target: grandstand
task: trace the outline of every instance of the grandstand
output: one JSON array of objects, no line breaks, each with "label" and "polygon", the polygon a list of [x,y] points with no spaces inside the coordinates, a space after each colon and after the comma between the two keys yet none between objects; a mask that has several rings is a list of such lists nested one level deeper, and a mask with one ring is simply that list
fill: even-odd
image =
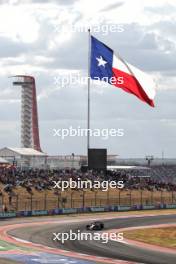
[{"label": "grandstand", "polygon": [[152,166],[151,172],[151,176],[153,179],[163,183],[167,184],[171,183],[176,184],[176,165],[165,165],[159,166],[160,165],[156,166]]},{"label": "grandstand", "polygon": [[27,170],[23,170],[12,168],[0,170],[0,209],[5,205],[10,210],[44,210],[46,209],[51,210],[57,208],[67,208],[93,206],[126,205],[136,206],[141,204],[148,205],[163,203],[176,203],[176,166],[165,166],[154,166],[148,170],[144,168],[135,169],[133,168],[126,170],[122,169],[113,171],[108,171],[106,176],[108,180],[123,180],[125,184],[125,188],[123,190],[115,189],[110,189],[106,192],[102,190],[88,189],[79,189],[74,190],[68,189],[63,192],[53,189],[53,181],[64,180],[71,178],[75,180],[79,178],[86,180],[86,179],[104,181],[104,175],[100,173],[91,171],[84,173],[79,170],[73,169],[47,170],[31,169]]}]

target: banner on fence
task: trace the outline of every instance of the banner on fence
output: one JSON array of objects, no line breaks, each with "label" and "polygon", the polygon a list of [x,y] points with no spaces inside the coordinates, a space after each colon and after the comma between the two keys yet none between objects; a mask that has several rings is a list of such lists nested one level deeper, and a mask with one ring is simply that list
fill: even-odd
[{"label": "banner on fence", "polygon": [[64,214],[66,214],[69,213],[67,214],[72,213],[77,213],[77,208],[64,208],[60,211]]},{"label": "banner on fence", "polygon": [[16,213],[14,212],[0,212],[0,218],[7,218],[16,217]]},{"label": "banner on fence", "polygon": [[142,209],[146,210],[144,209],[148,210],[157,208],[153,205],[142,205]]},{"label": "banner on fence", "polygon": [[137,205],[130,207],[132,206],[116,206],[96,207],[74,208],[58,208],[51,210],[39,210],[27,211],[11,212],[0,212],[0,218],[7,218],[19,216],[38,216],[53,215],[70,214],[75,213],[96,212],[101,212],[120,211],[144,210],[161,209],[176,209],[176,204],[157,204],[155,205]]},{"label": "banner on fence", "polygon": [[165,208],[168,209],[176,209],[176,204],[166,204]]},{"label": "banner on fence", "polygon": [[118,206],[118,211],[127,211],[131,210],[131,207],[129,206]]},{"label": "banner on fence", "polygon": [[48,215],[48,211],[46,210],[35,210],[33,211],[32,212],[32,216],[37,216]]},{"label": "banner on fence", "polygon": [[90,207],[90,211],[93,212],[104,212],[105,211],[105,207]]}]

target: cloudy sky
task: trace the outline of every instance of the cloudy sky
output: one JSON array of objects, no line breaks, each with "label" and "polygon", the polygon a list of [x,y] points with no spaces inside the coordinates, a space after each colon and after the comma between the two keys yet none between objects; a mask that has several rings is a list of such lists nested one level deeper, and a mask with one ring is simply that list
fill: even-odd
[{"label": "cloudy sky", "polygon": [[[109,154],[118,154],[122,157],[143,157],[150,154],[160,158],[163,150],[165,157],[176,157],[176,151],[176,39],[176,1],[170,0],[118,0],[98,0],[94,1],[90,0],[0,0],[0,89],[1,93],[0,100],[0,147],[8,146],[15,147],[20,147],[20,88],[12,86],[12,79],[7,77],[17,74],[34,75],[37,86],[40,134],[42,150],[50,154],[86,154],[86,137],[69,137],[64,140],[53,136],[53,129],[67,128],[71,126],[75,128],[79,126],[85,128],[87,123],[86,119],[87,111],[87,87],[85,82],[59,84],[56,80],[66,78],[70,76],[78,76],[82,80],[87,75],[88,45],[87,27],[90,26],[93,35],[108,45],[117,52],[128,62],[145,71],[153,77],[157,84],[157,88],[154,109],[143,103],[135,97],[105,83],[91,83],[91,128],[124,128],[124,137],[112,137],[107,140],[100,138],[91,138],[91,147],[107,147]],[[113,32],[109,29],[112,25],[116,28]]]}]

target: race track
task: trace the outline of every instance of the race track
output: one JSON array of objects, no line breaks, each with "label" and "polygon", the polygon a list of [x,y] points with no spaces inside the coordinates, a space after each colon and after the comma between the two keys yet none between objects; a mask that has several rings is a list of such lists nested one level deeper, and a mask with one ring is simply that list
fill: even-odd
[{"label": "race track", "polygon": [[[67,232],[71,229],[76,232],[78,229],[82,231],[86,232],[85,225],[91,221],[80,220],[80,221],[73,218],[73,223],[69,221],[65,223],[61,221],[58,223],[54,222],[49,224],[34,225],[34,226],[19,228],[8,232],[11,236],[19,238],[25,240],[30,241],[36,244],[41,244],[53,248],[59,248],[70,251],[106,258],[117,259],[135,262],[135,263],[158,264],[172,264],[176,263],[176,253],[161,252],[137,247],[133,245],[112,241],[110,241],[106,244],[101,241],[67,241],[63,244],[57,241],[53,241],[53,233],[63,232]],[[176,224],[176,215],[157,215],[159,216],[123,217],[119,217],[112,219],[104,220],[105,226],[105,230],[126,228],[129,227],[136,227],[153,225],[164,224]]]}]

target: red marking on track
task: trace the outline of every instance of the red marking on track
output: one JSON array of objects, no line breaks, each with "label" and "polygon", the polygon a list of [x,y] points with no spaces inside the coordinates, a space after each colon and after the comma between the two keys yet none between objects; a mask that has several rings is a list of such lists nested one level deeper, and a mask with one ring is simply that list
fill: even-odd
[{"label": "red marking on track", "polygon": [[[31,242],[25,241],[18,239],[18,240],[6,233],[11,230],[24,227],[37,226],[35,225],[51,224],[60,223],[60,221],[55,220],[51,220],[49,221],[43,221],[32,223],[13,224],[5,226],[1,226],[0,229],[0,235],[1,239],[7,242],[14,244],[18,246],[23,246],[23,247],[32,249],[36,251],[37,250],[43,252],[51,253],[56,254],[72,257],[79,259],[83,259],[93,261],[104,263],[121,264],[133,264],[137,262],[132,262],[107,258],[89,255],[87,255],[75,252],[52,248],[40,244],[36,244]],[[103,216],[103,220],[108,220],[116,218],[124,218],[139,217],[143,217],[156,216],[156,214],[137,215],[133,214],[135,215],[126,215],[120,216],[116,215],[108,217]],[[64,219],[64,223],[83,222],[83,221],[99,219],[100,217],[101,216],[97,217],[88,217],[85,219],[79,219],[71,220],[65,221]],[[123,229],[118,229],[118,233],[121,230]],[[172,213],[170,213],[166,215],[170,215]],[[162,250],[163,252],[163,247]]]},{"label": "red marking on track", "polygon": [[24,250],[16,249],[12,249],[8,250],[0,251],[0,255],[3,255],[7,253],[9,255],[15,255],[13,254],[18,255],[25,255],[23,254],[28,255],[29,255],[33,256],[34,254],[34,253],[27,251],[25,252]]},{"label": "red marking on track", "polygon": [[104,263],[119,264],[133,264],[137,262],[133,262],[118,260],[110,258],[102,257],[95,256],[78,253],[76,252],[68,251],[60,249],[51,248],[40,244],[36,244],[31,242],[23,242],[19,240],[17,240],[13,237],[6,233],[9,231],[13,229],[24,227],[34,226],[44,224],[51,224],[54,222],[36,222],[38,223],[34,223],[14,224],[1,227],[0,228],[0,233],[1,239],[5,240],[7,242],[12,243],[18,246],[28,247],[29,248],[34,250],[38,250],[47,253],[57,254],[66,256],[79,259],[83,259],[93,261]]}]

